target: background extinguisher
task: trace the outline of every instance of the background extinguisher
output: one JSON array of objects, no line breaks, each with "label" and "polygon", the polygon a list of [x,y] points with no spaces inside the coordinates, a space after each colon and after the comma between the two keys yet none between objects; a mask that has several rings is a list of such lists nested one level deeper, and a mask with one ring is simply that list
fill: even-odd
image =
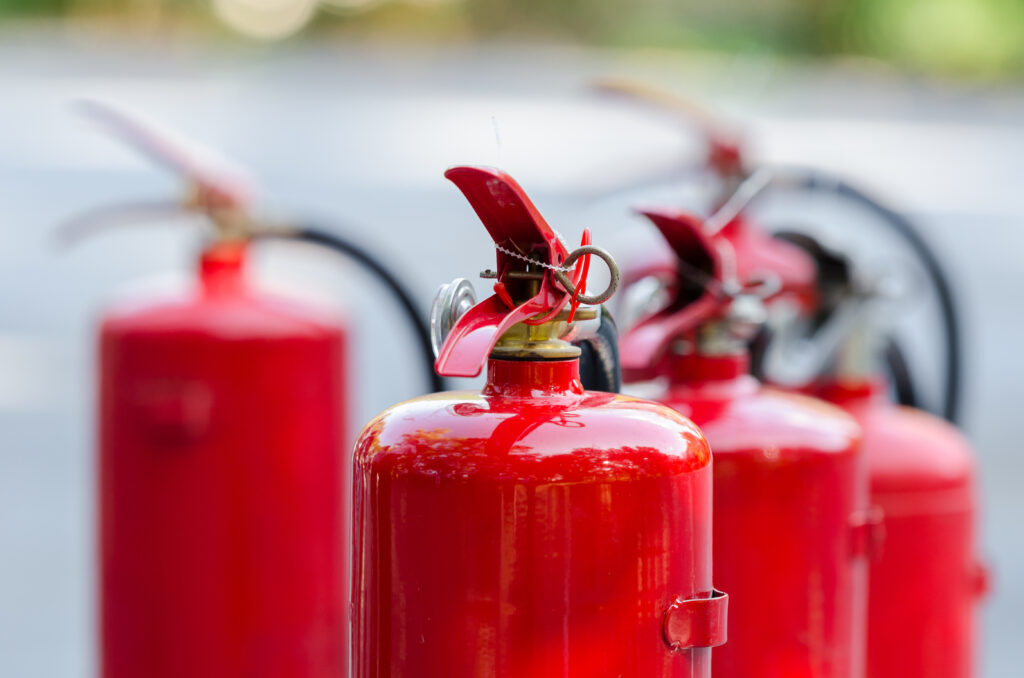
[{"label": "background extinguisher", "polygon": [[[487,380],[482,392],[436,394],[397,405],[370,421],[357,441],[354,464],[353,675],[360,677],[658,676],[710,676],[710,648],[725,641],[726,596],[713,590],[711,571],[711,472],[708,446],[694,424],[661,405],[610,394],[585,391],[579,382],[578,350],[567,341],[597,320],[596,305],[612,293],[618,281],[613,261],[604,251],[590,245],[588,232],[580,249],[568,251],[513,179],[495,170],[457,166],[445,175],[461,189],[493,239],[497,252],[497,268],[481,274],[493,282],[493,295],[476,304],[470,283],[461,279],[441,289],[432,314],[438,347],[437,372],[453,376],[476,376],[486,366]],[[588,257],[595,253],[612,268],[612,282],[604,293],[588,297],[584,291]]]},{"label": "background extinguisher", "polygon": [[[413,303],[394,277],[357,247],[319,230],[260,222],[249,212],[250,192],[244,180],[202,151],[115,107],[90,102],[85,111],[149,156],[187,177],[192,189],[185,205],[119,207],[97,211],[70,225],[67,236],[169,210],[191,209],[207,217],[215,233],[199,253],[196,284],[184,295],[138,300],[109,310],[101,322],[99,382],[99,587],[101,671],[104,678],[208,676],[212,677],[337,678],[347,674],[348,610],[346,476],[346,330],[337,316],[293,300],[264,293],[248,279],[247,259],[253,237],[290,237],[334,245],[379,273],[411,313]],[[426,323],[410,314],[429,357]]]},{"label": "background extinguisher", "polygon": [[965,438],[951,424],[920,410],[896,405],[891,399],[892,386],[881,365],[888,334],[886,307],[899,303],[889,298],[895,291],[883,276],[868,277],[856,270],[851,261],[805,234],[779,234],[806,249],[818,263],[821,302],[812,320],[802,328],[791,328],[796,337],[781,331],[768,349],[768,371],[787,358],[785,346],[804,342],[810,332],[828,337],[824,366],[814,374],[806,375],[804,389],[845,408],[861,422],[864,430],[864,452],[870,473],[871,501],[885,513],[885,545],[870,566],[868,673],[873,678],[916,676],[923,678],[970,678],[973,674],[976,603],[989,584],[986,569],[978,561],[975,543],[977,504],[974,454]]},{"label": "background extinguisher", "polygon": [[693,420],[705,433],[714,452],[714,557],[716,581],[733,596],[728,645],[714,651],[715,676],[741,678],[864,677],[863,667],[867,562],[873,531],[867,508],[867,484],[859,449],[859,426],[844,412],[820,401],[764,388],[749,373],[748,341],[765,319],[761,298],[774,292],[771,282],[737,279],[732,248],[720,232],[708,236],[700,219],[676,212],[645,211],[670,245],[677,260],[675,279],[664,292],[665,306],[624,332],[620,348],[625,382],[663,378],[657,398]]},{"label": "background extinguisher", "polygon": [[[939,260],[915,226],[905,217],[841,178],[808,168],[754,169],[746,159],[736,134],[691,103],[628,82],[604,82],[600,89],[666,112],[697,130],[709,149],[701,171],[712,176],[720,194],[735,189],[735,195],[713,199],[722,207],[710,227],[731,241],[736,269],[777,275],[783,291],[792,290],[797,304],[774,303],[768,325],[754,340],[753,369],[772,384],[813,394],[843,407],[856,417],[864,429],[863,452],[869,472],[874,521],[884,516],[885,542],[871,563],[867,670],[869,676],[971,676],[977,597],[989,587],[989,576],[976,555],[977,506],[974,452],[955,426],[959,410],[961,359],[960,330],[953,289]],[[886,279],[869,280],[856,272],[851,260],[825,248],[811,236],[797,232],[777,233],[775,239],[756,225],[750,213],[755,200],[767,192],[798,198],[824,196],[836,205],[851,205],[873,218],[910,251],[930,285],[939,310],[940,330],[937,334],[944,351],[937,398],[927,403],[914,379],[907,356],[886,310]],[[743,219],[745,233],[757,243],[773,238],[791,249],[768,258],[729,233],[729,220]],[[634,294],[626,293],[634,317],[645,287],[637,283]],[[948,421],[897,404],[922,407],[929,404]],[[816,268],[814,290],[808,290],[807,263]]]}]

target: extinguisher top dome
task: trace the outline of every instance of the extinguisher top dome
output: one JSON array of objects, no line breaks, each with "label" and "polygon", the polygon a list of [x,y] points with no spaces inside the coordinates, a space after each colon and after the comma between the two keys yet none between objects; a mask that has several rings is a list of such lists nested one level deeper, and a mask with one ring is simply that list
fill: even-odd
[{"label": "extinguisher top dome", "polygon": [[212,236],[203,246],[198,263],[198,294],[204,303],[196,305],[192,297],[169,298],[163,304],[144,299],[124,301],[110,312],[103,325],[111,329],[143,328],[153,332],[202,329],[214,335],[240,337],[241,332],[254,336],[321,335],[322,325],[332,327],[340,320],[333,313],[321,308],[303,308],[304,314],[293,318],[293,302],[258,293],[247,284],[248,240],[271,235],[291,235],[291,229],[254,218],[250,211],[254,189],[246,173],[228,161],[133,111],[105,102],[86,100],[79,105],[82,111],[116,137],[158,164],[169,168],[187,180],[187,189],[182,199],[172,203],[132,204],[102,208],[84,214],[65,224],[61,234],[72,240],[109,226],[135,222],[140,217],[158,217],[181,212],[195,212],[203,215],[212,227]]},{"label": "extinguisher top dome", "polygon": [[139,113],[109,102],[90,99],[79,102],[79,110],[101,126],[113,136],[156,164],[168,169],[188,182],[184,198],[176,202],[137,203],[100,209],[77,218],[65,228],[65,235],[71,238],[88,234],[91,230],[121,223],[134,223],[140,218],[167,216],[186,211],[202,212],[214,226],[218,240],[245,240],[267,225],[254,223],[249,212],[255,192],[254,182],[244,170],[209,149],[200,146]]},{"label": "extinguisher top dome", "polygon": [[762,297],[770,295],[777,287],[777,282],[769,278],[741,283],[736,274],[734,254],[729,242],[721,236],[712,237],[706,234],[699,219],[691,214],[662,210],[643,210],[643,214],[657,226],[677,256],[676,278],[670,284],[668,304],[633,327],[620,339],[624,378],[629,382],[656,377],[667,353],[698,353],[705,356],[722,355],[746,355],[748,341],[765,319]]},{"label": "extinguisher top dome", "polygon": [[[375,454],[388,449],[417,457],[419,466],[440,465],[458,473],[459,456],[473,457],[474,471],[481,474],[489,463],[499,472],[507,472],[508,455],[495,453],[508,448],[520,452],[513,464],[522,464],[532,449],[537,459],[565,465],[558,473],[561,478],[614,471],[602,454],[587,460],[582,453],[621,449],[623,459],[635,454],[633,433],[614,424],[626,411],[649,427],[646,437],[653,437],[650,473],[656,466],[668,475],[707,466],[711,457],[705,441],[692,422],[663,407],[625,396],[584,391],[579,379],[579,348],[570,342],[595,325],[598,305],[612,296],[620,278],[615,262],[606,251],[590,244],[589,230],[584,232],[582,245],[570,253],[520,187],[509,175],[492,168],[461,166],[450,169],[444,175],[462,190],[496,244],[497,271],[483,270],[481,277],[494,280],[492,296],[472,305],[472,289],[463,278],[441,288],[430,312],[438,353],[435,367],[441,375],[474,377],[487,367],[487,382],[481,394],[436,394],[409,401],[384,412],[366,427],[357,448],[372,440]],[[590,255],[599,256],[609,267],[610,281],[603,293],[589,295],[584,292]],[[422,433],[422,422],[404,423],[425,417],[437,423],[437,433],[419,445],[407,444],[412,433]],[[473,442],[450,455],[435,454],[456,431]],[[476,416],[488,413],[514,416],[494,432],[494,422]],[[564,428],[576,429],[574,444],[566,450]],[[622,472],[634,463],[623,461]],[[553,431],[542,423],[557,423]]]},{"label": "extinguisher top dome", "polygon": [[[570,253],[515,181],[503,172],[487,168],[454,167],[444,175],[462,190],[494,241],[497,254],[497,271],[483,271],[482,277],[495,280],[491,296],[470,308],[473,294],[467,280],[460,279],[441,288],[431,312],[431,322],[437,351],[436,370],[441,375],[471,377],[480,374],[488,356],[512,359],[565,359],[579,357],[580,349],[567,341],[581,329],[576,321],[594,320],[599,316],[595,308],[580,308],[580,304],[599,304],[611,297],[618,285],[618,270],[611,256],[602,249],[591,245],[589,231],[584,231],[582,246]],[[592,296],[584,293],[591,254],[600,257],[609,267],[610,281],[606,291]]]},{"label": "extinguisher top dome", "polygon": [[[219,292],[244,292],[243,279],[245,255],[249,241],[257,239],[285,239],[303,242],[332,250],[357,264],[386,287],[400,305],[419,345],[425,371],[433,391],[442,390],[443,382],[434,371],[429,328],[420,316],[420,310],[408,288],[378,257],[359,243],[324,226],[304,220],[272,221],[252,212],[254,185],[248,174],[214,152],[182,137],[153,121],[119,106],[89,99],[81,104],[81,110],[120,140],[157,164],[169,169],[186,181],[188,189],[181,201],[125,204],[94,210],[66,223],[61,233],[67,241],[113,225],[136,223],[141,218],[176,216],[188,211],[202,215],[213,228],[213,237],[201,254],[200,273],[204,295]],[[228,299],[231,294],[221,294],[221,301]]]}]

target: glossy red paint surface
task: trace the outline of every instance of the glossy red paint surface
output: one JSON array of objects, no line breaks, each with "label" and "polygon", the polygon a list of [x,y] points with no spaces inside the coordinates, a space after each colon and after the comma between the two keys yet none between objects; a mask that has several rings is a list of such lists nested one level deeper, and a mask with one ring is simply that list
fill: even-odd
[{"label": "glossy red paint surface", "polygon": [[871,501],[884,511],[885,540],[880,555],[871,563],[870,576],[868,667],[870,678],[968,678],[974,675],[973,665],[976,603],[985,586],[984,570],[977,563],[975,547],[976,496],[974,455],[967,441],[953,426],[927,413],[890,404],[879,380],[821,383],[815,392],[850,411],[864,426],[864,449],[871,480]]},{"label": "glossy red paint surface", "polygon": [[389,409],[370,422],[357,442],[354,461],[353,608],[354,675],[360,678],[626,677],[710,676],[710,648],[671,652],[664,638],[665,613],[675,599],[711,596],[711,460],[706,442],[692,423],[661,405],[611,394],[583,392],[576,361],[492,361],[488,362],[488,382],[482,393],[443,393],[412,400]]},{"label": "glossy red paint surface", "polygon": [[692,355],[666,358],[667,389],[660,399],[695,422],[705,433],[714,453],[714,565],[716,585],[730,594],[729,643],[714,650],[714,675],[718,678],[862,678],[863,668],[867,559],[855,546],[852,527],[867,504],[867,487],[858,449],[859,433],[856,423],[842,411],[816,400],[763,388],[747,371],[746,356],[717,357]]},{"label": "glossy red paint surface", "polygon": [[199,288],[185,297],[118,310],[106,315],[101,332],[99,494],[101,657],[103,678],[262,677],[335,678],[346,674],[346,534],[343,489],[343,332],[335,320],[289,302],[255,292],[244,283],[242,249],[220,248],[204,253]]}]

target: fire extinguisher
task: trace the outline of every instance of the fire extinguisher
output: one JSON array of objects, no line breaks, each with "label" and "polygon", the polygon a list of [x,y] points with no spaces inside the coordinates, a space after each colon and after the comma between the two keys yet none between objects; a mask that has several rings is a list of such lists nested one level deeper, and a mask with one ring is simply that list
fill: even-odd
[{"label": "fire extinguisher", "polygon": [[[711,459],[705,439],[691,422],[662,405],[607,393],[585,391],[579,381],[578,350],[569,341],[598,319],[595,307],[613,292],[618,280],[613,260],[584,234],[583,245],[570,253],[512,178],[491,168],[455,167],[445,174],[465,195],[495,243],[498,266],[481,274],[493,282],[493,295],[476,304],[471,284],[462,278],[441,289],[432,312],[438,351],[435,369],[445,376],[475,376],[486,366],[487,381],[481,392],[442,393],[415,399],[386,410],[367,425],[356,443],[353,485],[353,667],[357,678],[563,676],[710,676],[710,648],[725,641],[726,596],[713,589],[711,567]],[[590,296],[584,290],[589,254],[602,258],[612,271],[611,284],[602,294]]]},{"label": "fire extinguisher", "polygon": [[[257,221],[248,209],[250,196],[244,181],[187,144],[173,139],[141,118],[116,107],[93,102],[85,110],[131,144],[190,179],[193,190],[184,208],[202,212],[215,227],[215,236],[201,251],[195,288],[179,297],[141,300],[108,311],[101,322],[99,382],[99,594],[101,675],[105,678],[179,678],[183,676],[333,678],[347,675],[348,598],[346,473],[346,330],[338,318],[295,301],[264,293],[248,279],[247,260],[252,238],[269,236],[332,241],[373,262],[393,289],[400,283],[360,249],[318,230],[272,225]],[[120,218],[150,215],[152,208],[98,210],[73,224],[77,236]],[[427,342],[426,324],[411,316]],[[413,309],[411,297],[403,291],[402,303]]]},{"label": "fire extinguisher", "polygon": [[748,340],[765,319],[761,298],[771,292],[771,282],[738,279],[728,238],[707,234],[701,219],[677,212],[647,210],[644,214],[659,228],[678,260],[666,306],[624,332],[620,347],[624,380],[628,383],[659,378],[666,383],[656,398],[693,420],[704,432],[714,452],[714,559],[716,580],[734,599],[730,616],[730,643],[714,652],[715,676],[743,678],[863,678],[867,555],[872,547],[873,527],[867,509],[867,486],[859,448],[860,429],[849,415],[820,401],[763,387],[749,372]]},{"label": "fire extinguisher", "polygon": [[[870,567],[868,674],[873,678],[913,676],[923,678],[970,678],[973,674],[976,603],[988,586],[988,574],[976,555],[975,534],[977,506],[975,456],[964,436],[952,424],[920,410],[896,405],[889,398],[890,385],[879,363],[887,341],[887,328],[880,322],[887,299],[885,280],[858,275],[851,261],[804,234],[783,234],[791,241],[805,248],[818,262],[822,304],[817,310],[819,334],[833,338],[829,346],[821,347],[829,359],[822,370],[807,380],[806,390],[845,408],[861,422],[864,430],[863,447],[869,470],[872,503],[885,512],[885,545]],[[773,364],[785,357],[769,348]],[[791,340],[780,334],[776,343],[787,343]]]}]

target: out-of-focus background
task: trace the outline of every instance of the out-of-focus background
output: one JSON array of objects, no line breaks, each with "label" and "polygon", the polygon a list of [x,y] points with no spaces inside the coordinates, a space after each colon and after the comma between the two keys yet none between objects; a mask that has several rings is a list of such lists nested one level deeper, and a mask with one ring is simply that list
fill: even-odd
[{"label": "out-of-focus background", "polygon": [[[686,169],[700,162],[700,142],[680,121],[597,96],[587,84],[599,76],[629,77],[693,98],[741,130],[756,162],[823,167],[858,183],[913,218],[949,269],[965,320],[964,426],[979,453],[982,473],[983,550],[995,572],[995,592],[983,607],[982,676],[1013,677],[1024,664],[1024,581],[1024,461],[1019,448],[1024,329],[1019,307],[1024,246],[1024,4],[1016,0],[715,0],[191,0],[0,0],[0,364],[0,676],[77,677],[95,674],[93,424],[96,320],[109,301],[147,289],[177,286],[187,279],[204,232],[196,220],[172,220],[105,232],[71,249],[59,247],[55,227],[86,208],[124,200],[176,197],[182,182],[83,123],[70,104],[82,96],[97,96],[143,110],[239,161],[260,181],[260,208],[269,215],[306,217],[356,239],[388,261],[415,290],[425,311],[439,282],[474,274],[494,261],[488,239],[459,192],[441,177],[445,166],[462,163],[500,165],[518,179],[553,225],[573,241],[589,225],[597,242],[625,255],[658,242],[628,207],[660,201],[704,211],[708,197]],[[389,297],[355,267],[303,246],[260,246],[259,278],[345,308],[354,339],[352,427],[386,406],[425,390],[409,332]],[[913,268],[907,252],[867,215],[827,201],[769,199],[757,209],[768,225],[822,228],[871,267]],[[898,314],[929,403],[937,407],[940,363],[934,299],[923,289]]]}]

